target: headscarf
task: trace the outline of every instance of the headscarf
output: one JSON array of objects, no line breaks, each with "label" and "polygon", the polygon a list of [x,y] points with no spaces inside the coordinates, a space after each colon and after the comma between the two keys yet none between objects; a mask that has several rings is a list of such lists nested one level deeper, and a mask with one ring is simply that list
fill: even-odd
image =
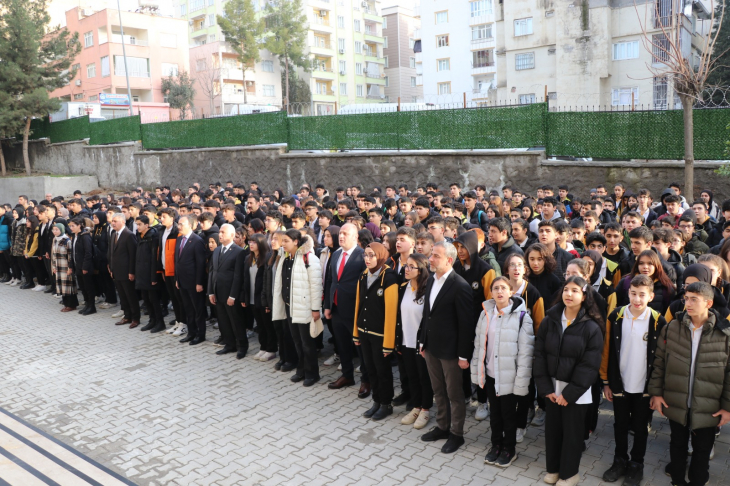
[{"label": "headscarf", "polygon": [[704,265],[698,263],[687,266],[684,271],[683,278],[686,282],[687,277],[693,277],[697,278],[701,282],[712,283],[712,273],[710,269]]},{"label": "headscarf", "polygon": [[365,224],[365,228],[368,229],[376,240],[380,240],[382,235],[382,234],[380,230],[376,224],[369,222]]},{"label": "headscarf", "polygon": [[66,231],[66,229],[64,225],[60,223],[56,223],[52,226],[60,230],[60,235],[58,236],[54,236],[54,239],[58,241],[63,240],[61,239],[67,238]]},{"label": "headscarf", "polygon": [[61,208],[60,208],[58,212],[61,217],[65,219],[68,219],[69,217],[69,212],[67,208],[63,207]]},{"label": "headscarf", "polygon": [[92,214],[99,220],[99,224],[94,227],[94,236],[101,235],[105,230],[107,226],[107,213],[102,211],[97,211]]},{"label": "headscarf", "polygon": [[582,255],[582,257],[588,257],[594,264],[594,269],[592,274],[590,278],[591,280],[591,284],[595,284],[600,276],[601,269],[603,264],[603,259],[602,255],[598,252],[594,250],[586,250]]},{"label": "headscarf", "polygon": [[324,231],[329,231],[331,235],[333,244],[331,250],[332,254],[340,248],[339,240],[338,236],[339,236],[340,227],[335,225],[331,225]]},{"label": "headscarf", "polygon": [[376,256],[376,267],[374,270],[370,270],[370,273],[373,274],[379,272],[382,268],[385,263],[389,258],[389,254],[388,251],[382,243],[372,242],[366,247],[372,249]]}]

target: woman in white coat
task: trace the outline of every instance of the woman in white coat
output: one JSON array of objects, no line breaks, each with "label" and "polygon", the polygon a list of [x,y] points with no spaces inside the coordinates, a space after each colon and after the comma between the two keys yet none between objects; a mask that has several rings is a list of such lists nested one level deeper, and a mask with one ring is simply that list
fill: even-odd
[{"label": "woman in white coat", "polygon": [[508,278],[500,276],[491,282],[492,299],[483,303],[483,311],[477,323],[474,352],[471,363],[472,383],[486,390],[489,402],[491,434],[491,447],[485,458],[485,463],[501,467],[507,467],[516,459],[517,399],[527,394],[532,371],[534,336],[532,319],[521,297],[513,296],[514,290]]},{"label": "woman in white coat", "polygon": [[285,256],[277,267],[274,281],[272,320],[284,320],[288,322],[299,359],[296,373],[290,378],[294,383],[302,381],[305,387],[311,386],[321,379],[318,370],[316,339],[310,335],[310,323],[320,319],[320,311],[322,299],[322,274],[319,260],[313,251],[313,242],[310,236],[301,234],[298,230],[290,229],[282,236],[281,241]]}]

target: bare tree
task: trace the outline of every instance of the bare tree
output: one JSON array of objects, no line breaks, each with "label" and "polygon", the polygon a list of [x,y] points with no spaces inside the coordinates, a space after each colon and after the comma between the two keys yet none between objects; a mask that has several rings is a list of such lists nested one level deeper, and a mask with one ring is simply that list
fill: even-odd
[{"label": "bare tree", "polygon": [[[683,11],[676,9],[680,3],[675,0],[649,0],[646,4],[643,19],[635,0],[635,7],[641,28],[643,46],[652,56],[652,63],[646,66],[655,78],[666,79],[668,87],[670,81],[682,104],[684,132],[685,196],[689,202],[693,200],[694,178],[693,115],[693,107],[705,89],[709,75],[720,66],[716,61],[727,51],[720,53],[713,53],[724,14],[724,0],[718,9],[720,18],[716,20],[715,0],[709,0],[711,8],[710,27],[717,24],[718,28],[713,32],[706,32],[703,42],[700,57],[695,67],[691,61],[691,35],[682,40],[682,33],[690,21],[687,17],[692,15],[693,2],[681,2]],[[655,5],[649,18],[649,3]],[[670,91],[667,87],[667,99],[670,100]],[[662,67],[654,66],[655,62]],[[690,9],[688,16],[686,9]]]},{"label": "bare tree", "polygon": [[204,57],[200,57],[196,59],[196,66],[199,66],[201,62],[204,63],[205,69],[196,72],[196,79],[200,87],[202,93],[209,99],[210,115],[216,114],[215,109],[215,100],[221,93],[221,70],[217,62],[213,61],[209,67],[209,60]]}]

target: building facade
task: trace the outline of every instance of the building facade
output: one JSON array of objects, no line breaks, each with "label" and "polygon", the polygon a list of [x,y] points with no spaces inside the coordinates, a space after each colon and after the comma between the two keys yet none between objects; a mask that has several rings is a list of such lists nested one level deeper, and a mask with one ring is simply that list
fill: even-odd
[{"label": "building facade", "polygon": [[387,101],[394,102],[400,99],[402,103],[414,103],[423,99],[423,86],[418,84],[418,77],[422,75],[422,64],[417,64],[415,49],[416,38],[420,35],[420,19],[415,16],[411,8],[400,6],[383,8],[383,36],[388,39],[388,47],[384,48],[385,72],[385,95]]},{"label": "building facade", "polygon": [[[119,11],[110,9],[95,11],[88,9],[74,8],[66,12],[66,26],[70,32],[78,32],[82,48],[73,65],[77,72],[68,85],[51,93],[50,97],[58,97],[63,101],[102,103],[101,116],[108,118],[124,115],[124,111],[128,111],[128,104],[121,103],[128,93],[125,73],[129,74],[129,84],[136,115],[140,111],[137,106],[143,106],[142,111],[168,113],[165,97],[161,90],[162,77],[189,69],[186,24],[181,20],[149,14],[121,11],[127,59],[127,71],[124,62]],[[103,103],[114,98],[115,102]],[[101,95],[123,95],[118,97]]]}]

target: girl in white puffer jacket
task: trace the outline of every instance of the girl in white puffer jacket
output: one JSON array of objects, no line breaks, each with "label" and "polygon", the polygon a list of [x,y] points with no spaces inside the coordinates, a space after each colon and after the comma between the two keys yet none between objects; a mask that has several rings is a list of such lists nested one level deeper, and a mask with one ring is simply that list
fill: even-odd
[{"label": "girl in white puffer jacket", "polygon": [[486,390],[490,406],[491,447],[485,459],[485,463],[501,467],[508,467],[516,458],[517,405],[518,397],[527,395],[532,371],[534,336],[532,320],[522,299],[513,295],[514,290],[506,277],[498,277],[491,284],[492,299],[483,303],[483,311],[477,323],[475,339],[475,350],[471,362],[472,383]]}]

